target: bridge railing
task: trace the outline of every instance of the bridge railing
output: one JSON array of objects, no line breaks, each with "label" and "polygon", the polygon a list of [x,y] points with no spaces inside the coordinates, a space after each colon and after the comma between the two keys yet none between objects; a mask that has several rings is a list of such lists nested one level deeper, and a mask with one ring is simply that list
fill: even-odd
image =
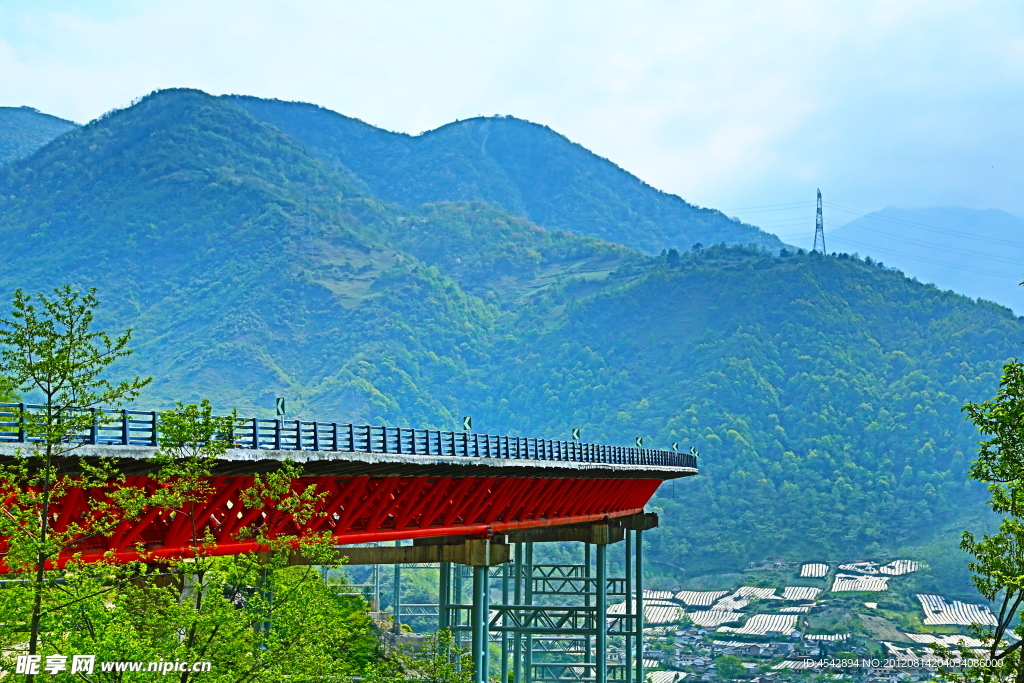
[{"label": "bridge railing", "polygon": [[[348,452],[544,461],[560,461],[697,468],[697,459],[693,454],[645,448],[628,447],[524,437],[356,424],[253,418],[238,418],[230,437],[236,448],[272,450]],[[91,427],[71,439],[73,443],[118,446],[158,446],[160,437],[159,412],[150,411],[89,409]],[[28,443],[39,440],[26,435],[25,415],[43,410],[43,405],[19,403],[0,403],[0,443]]]}]

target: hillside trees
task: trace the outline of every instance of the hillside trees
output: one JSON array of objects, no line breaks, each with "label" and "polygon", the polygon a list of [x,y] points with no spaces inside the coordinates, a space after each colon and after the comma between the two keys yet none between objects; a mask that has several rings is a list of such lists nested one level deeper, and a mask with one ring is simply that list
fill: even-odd
[{"label": "hillside trees", "polygon": [[529,433],[565,434],[576,425],[597,441],[623,439],[623,432],[645,434],[656,448],[677,442],[702,452],[700,476],[663,486],[651,503],[673,521],[651,536],[650,557],[697,571],[725,568],[779,554],[795,559],[842,556],[848,553],[885,553],[927,540],[930,532],[984,497],[978,482],[965,483],[973,431],[959,416],[963,402],[994,390],[1021,326],[1011,312],[914,283],[893,271],[852,259],[799,255],[782,258],[745,249],[715,247],[682,255],[677,269],[643,263],[629,276],[618,273],[601,289],[588,296],[574,295],[570,282],[523,310],[505,338],[495,340],[488,395],[481,395],[473,413]]},{"label": "hillside trees", "polygon": [[1024,600],[1024,365],[1015,360],[1005,365],[996,397],[979,404],[970,402],[963,407],[969,418],[987,438],[979,443],[978,456],[970,468],[970,478],[987,484],[990,495],[988,507],[1003,518],[996,533],[983,535],[980,539],[970,532],[964,532],[961,548],[975,557],[970,563],[974,584],[983,596],[996,604],[997,625],[992,629],[976,627],[977,634],[987,642],[987,657],[965,671],[963,677],[967,680],[1011,680],[1024,683],[1024,626],[1017,623]]},{"label": "hillside trees", "polygon": [[415,652],[400,648],[396,649],[386,657],[368,667],[364,679],[367,683],[468,683],[474,678],[472,655],[467,649],[456,646],[451,629],[445,629],[427,636],[422,646]]}]

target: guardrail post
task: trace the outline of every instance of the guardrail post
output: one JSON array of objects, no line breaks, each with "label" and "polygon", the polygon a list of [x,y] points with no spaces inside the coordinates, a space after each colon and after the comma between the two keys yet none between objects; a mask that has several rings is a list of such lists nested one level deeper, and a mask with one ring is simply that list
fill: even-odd
[{"label": "guardrail post", "polygon": [[275,432],[274,437],[274,446],[275,450],[280,450],[281,446],[281,419],[274,419],[274,428]]},{"label": "guardrail post", "polygon": [[158,445],[158,436],[157,411],[151,411],[151,434],[150,445],[154,447]]},{"label": "guardrail post", "polygon": [[295,420],[295,430],[296,434],[295,445],[295,450],[303,450],[302,437],[302,428],[300,420]]},{"label": "guardrail post", "polygon": [[95,407],[90,409],[91,419],[91,424],[89,438],[89,443],[96,445],[98,440],[98,426],[96,418],[96,411]]},{"label": "guardrail post", "polygon": [[122,417],[121,431],[121,435],[122,445],[129,445],[129,427],[127,411],[122,409],[121,413]]},{"label": "guardrail post", "polygon": [[25,403],[18,403],[18,441],[23,443],[25,440]]}]

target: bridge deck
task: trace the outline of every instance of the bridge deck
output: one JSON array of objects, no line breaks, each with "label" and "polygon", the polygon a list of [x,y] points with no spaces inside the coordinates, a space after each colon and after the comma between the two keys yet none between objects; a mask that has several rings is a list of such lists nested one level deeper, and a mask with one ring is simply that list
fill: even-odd
[{"label": "bridge deck", "polygon": [[[213,469],[214,476],[244,476],[271,471],[287,458],[300,465],[304,476],[314,477],[399,476],[455,477],[656,479],[664,480],[697,475],[697,466],[609,463],[566,460],[517,459],[497,457],[476,457],[342,451],[307,451],[238,448],[228,450]],[[74,458],[115,458],[119,464],[119,470],[128,476],[144,476],[152,473],[151,459],[159,449],[151,446],[101,444],[95,445],[82,444],[74,450]],[[14,457],[18,449],[24,449],[24,444],[0,441],[0,459]],[[73,463],[68,462],[63,469],[70,472],[75,470]]]},{"label": "bridge deck", "polygon": [[[260,549],[250,530],[259,526],[268,538],[326,532],[339,544],[439,536],[485,536],[507,530],[595,521],[639,513],[663,480],[697,474],[697,457],[688,453],[516,437],[346,424],[248,419],[240,420],[231,441],[237,445],[215,464],[209,498],[196,509],[194,523],[186,524],[172,512],[153,509],[136,519],[127,519],[110,534],[85,538],[74,548],[86,559],[106,555],[122,561],[179,556],[194,552],[196,533],[215,539],[203,553],[230,554]],[[77,449],[59,465],[68,476],[75,476],[77,458],[115,457],[125,482],[93,488],[55,500],[53,532],[88,525],[90,501],[105,500],[116,485],[155,490],[153,460],[159,435],[158,413],[122,411],[115,413],[97,412],[94,429],[76,438]],[[286,458],[302,465],[303,473],[292,481],[292,490],[314,493],[316,509],[300,522],[280,513],[271,502],[248,509],[244,492],[252,486],[254,474],[273,470]],[[17,416],[31,406],[0,404],[0,459],[11,459],[32,444]],[[10,419],[3,423],[4,408]]]}]

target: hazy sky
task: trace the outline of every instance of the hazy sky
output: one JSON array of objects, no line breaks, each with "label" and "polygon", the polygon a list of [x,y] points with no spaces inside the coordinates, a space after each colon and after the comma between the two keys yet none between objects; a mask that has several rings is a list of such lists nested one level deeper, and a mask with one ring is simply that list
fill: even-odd
[{"label": "hazy sky", "polygon": [[[662,189],[772,229],[793,243],[813,228],[813,196],[819,186],[829,202],[863,213],[890,205],[909,207],[956,205],[1024,213],[1024,106],[1024,4],[1017,2],[755,2],[608,2],[559,0],[544,2],[392,2],[178,0],[172,2],[0,0],[0,105],[28,105],[81,123],[155,89],[178,86],[313,102],[388,129],[416,133],[459,118],[501,113],[544,123]],[[833,209],[825,217],[833,227],[853,216]],[[786,204],[769,212],[747,208]]]}]

